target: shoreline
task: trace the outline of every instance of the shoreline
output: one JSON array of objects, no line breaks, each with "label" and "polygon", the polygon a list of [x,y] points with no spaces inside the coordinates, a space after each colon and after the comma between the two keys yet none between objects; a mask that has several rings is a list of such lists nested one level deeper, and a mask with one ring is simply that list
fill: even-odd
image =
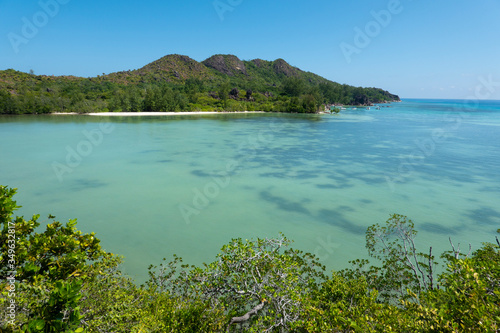
[{"label": "shoreline", "polygon": [[[234,114],[257,113],[264,113],[264,111],[237,111],[231,112],[223,111],[225,112],[209,111],[194,111],[192,112],[111,112],[91,113],[81,114],[79,115],[100,116],[172,116],[195,115],[203,115],[226,114]],[[53,115],[74,115],[78,113],[53,113]]]}]

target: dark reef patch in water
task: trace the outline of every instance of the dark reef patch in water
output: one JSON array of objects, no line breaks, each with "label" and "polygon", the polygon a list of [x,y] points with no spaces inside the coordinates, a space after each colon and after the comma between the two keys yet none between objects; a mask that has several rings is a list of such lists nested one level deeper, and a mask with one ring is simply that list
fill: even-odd
[{"label": "dark reef patch in water", "polygon": [[500,225],[500,212],[497,211],[489,207],[482,207],[482,208],[471,210],[466,214],[466,216],[480,225]]},{"label": "dark reef patch in water", "polygon": [[317,217],[320,220],[331,225],[339,227],[350,233],[357,235],[361,235],[365,234],[366,228],[358,225],[349,221],[344,215],[341,211],[346,209],[342,207],[338,210],[325,209],[321,209]]},{"label": "dark reef patch in water", "polygon": [[89,189],[93,189],[102,188],[108,186],[109,184],[100,180],[96,179],[77,179],[72,181],[71,180],[71,185],[70,187],[72,191],[81,191]]},{"label": "dark reef patch in water", "polygon": [[277,206],[278,209],[283,210],[289,212],[295,212],[307,215],[312,217],[312,213],[299,202],[295,202],[282,197],[276,196],[267,191],[260,191],[260,198]]},{"label": "dark reef patch in water", "polygon": [[364,204],[370,204],[375,202],[373,200],[365,199],[359,199],[360,202]]},{"label": "dark reef patch in water", "polygon": [[205,178],[213,176],[214,175],[203,170],[194,170],[190,172],[190,173],[195,176]]},{"label": "dark reef patch in water", "polygon": [[448,236],[455,235],[456,235],[459,228],[451,228],[440,225],[433,223],[425,223],[423,224],[419,224],[417,228],[418,229],[432,233],[436,234],[435,233]]}]

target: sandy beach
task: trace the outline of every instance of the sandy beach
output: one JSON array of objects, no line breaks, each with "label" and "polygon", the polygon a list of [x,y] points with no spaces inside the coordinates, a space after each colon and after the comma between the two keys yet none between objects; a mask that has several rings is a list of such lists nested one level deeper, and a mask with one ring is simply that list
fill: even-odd
[{"label": "sandy beach", "polygon": [[206,111],[207,112],[199,111],[194,111],[192,112],[111,112],[93,113],[89,113],[86,115],[95,116],[170,116],[193,115],[202,115],[223,114],[231,114],[260,113],[264,113],[264,111],[242,111],[228,112]]}]

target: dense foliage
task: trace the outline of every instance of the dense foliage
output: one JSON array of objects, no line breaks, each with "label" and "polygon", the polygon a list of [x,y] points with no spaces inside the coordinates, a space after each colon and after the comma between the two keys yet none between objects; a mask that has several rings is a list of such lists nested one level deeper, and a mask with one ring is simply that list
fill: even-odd
[{"label": "dense foliage", "polygon": [[262,60],[242,61],[234,56],[214,56],[200,63],[185,56],[171,55],[162,58],[137,70],[120,72],[89,78],[69,76],[50,76],[29,74],[10,69],[0,72],[0,113],[9,114],[41,114],[59,112],[75,112],[79,113],[98,112],[183,111],[206,111],[211,110],[237,111],[316,112],[323,105],[337,104],[352,105],[365,105],[387,101],[399,100],[399,97],[377,88],[365,88],[342,85],[293,67],[281,59],[272,62]]},{"label": "dense foliage", "polygon": [[436,264],[432,251],[428,253],[417,252],[414,240],[417,234],[411,220],[395,214],[383,225],[376,224],[367,229],[366,244],[369,253],[380,265],[370,266],[367,260],[353,261],[353,268],[325,275],[324,268],[313,255],[289,248],[290,242],[283,234],[275,239],[242,240],[234,239],[224,246],[214,262],[200,267],[183,265],[180,257],[150,268],[150,280],[140,287],[119,271],[120,258],[101,249],[97,238],[92,234],[83,234],[75,228],[76,221],[70,221],[65,225],[52,220],[41,233],[38,215],[28,220],[12,215],[18,207],[13,198],[15,190],[0,185],[0,258],[1,266],[0,331],[7,332],[309,332],[494,332],[500,330],[500,243],[486,243],[477,251],[464,255],[455,249],[442,255],[444,271],[437,277],[434,268]]}]

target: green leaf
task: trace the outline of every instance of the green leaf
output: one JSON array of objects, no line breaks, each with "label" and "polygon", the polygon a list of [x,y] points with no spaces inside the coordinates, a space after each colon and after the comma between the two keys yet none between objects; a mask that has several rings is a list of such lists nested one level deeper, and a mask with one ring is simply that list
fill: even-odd
[{"label": "green leaf", "polygon": [[39,320],[32,321],[29,326],[37,331],[41,331],[44,327],[45,325],[45,321],[41,319],[37,319]]}]

